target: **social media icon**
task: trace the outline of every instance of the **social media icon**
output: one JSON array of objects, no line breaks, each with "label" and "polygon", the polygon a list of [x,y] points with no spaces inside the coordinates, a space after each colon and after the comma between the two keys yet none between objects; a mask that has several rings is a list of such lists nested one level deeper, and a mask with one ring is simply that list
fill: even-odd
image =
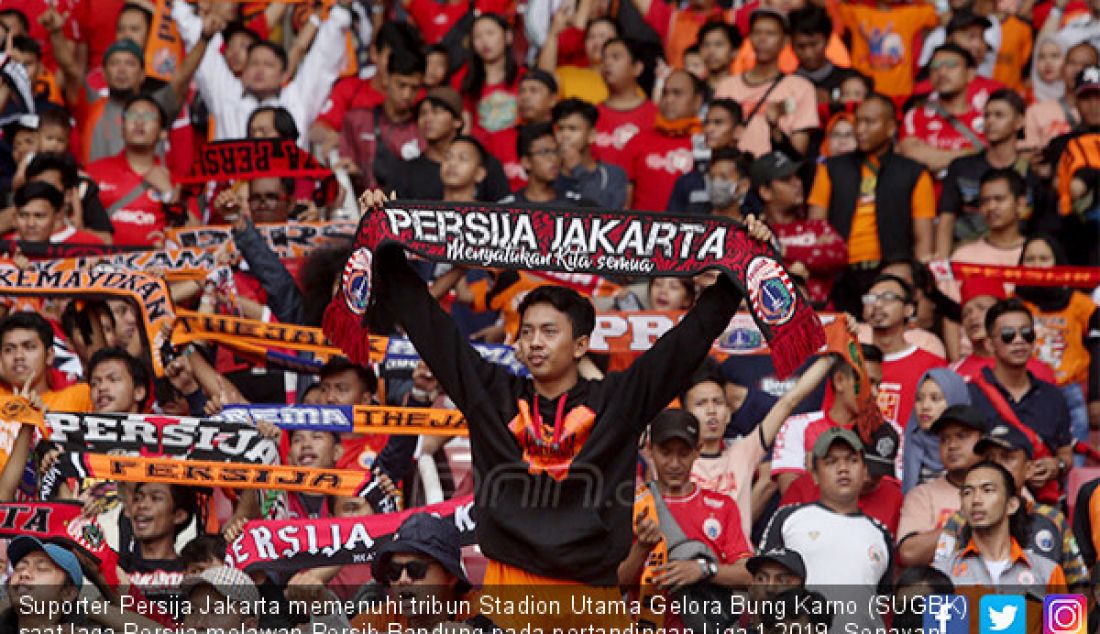
[{"label": "social media icon", "polygon": [[1087,634],[1087,600],[1083,595],[1075,594],[1056,594],[1044,596],[1043,613],[1044,634]]},{"label": "social media icon", "polygon": [[969,634],[969,610],[966,598],[959,595],[929,595],[926,600],[923,618],[923,633],[928,634]]},{"label": "social media icon", "polygon": [[981,598],[980,605],[981,614],[980,618],[981,634],[1026,634],[1026,603],[1024,597],[1020,595],[986,595]]}]

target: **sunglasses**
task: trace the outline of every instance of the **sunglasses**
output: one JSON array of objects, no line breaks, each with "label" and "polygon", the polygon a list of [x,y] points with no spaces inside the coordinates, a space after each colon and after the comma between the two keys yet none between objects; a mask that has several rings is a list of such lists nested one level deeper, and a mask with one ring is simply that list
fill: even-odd
[{"label": "sunglasses", "polygon": [[1005,327],[1001,329],[999,334],[1002,342],[1007,345],[1012,343],[1018,335],[1027,343],[1030,344],[1034,342],[1036,338],[1036,334],[1032,327],[1022,327],[1017,329]]},{"label": "sunglasses", "polygon": [[397,582],[401,577],[403,572],[406,572],[409,578],[414,581],[418,581],[424,579],[430,566],[429,562],[418,560],[411,560],[403,564],[391,563],[388,567],[385,576],[388,582],[393,583]]}]

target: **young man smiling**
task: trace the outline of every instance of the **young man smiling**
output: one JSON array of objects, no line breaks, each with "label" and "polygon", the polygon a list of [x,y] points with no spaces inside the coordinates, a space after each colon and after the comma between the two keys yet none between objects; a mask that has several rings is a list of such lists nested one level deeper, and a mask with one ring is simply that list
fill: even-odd
[{"label": "young man smiling", "polygon": [[[571,289],[549,285],[535,289],[521,302],[517,352],[532,378],[515,377],[502,367],[483,360],[431,296],[399,247],[378,250],[375,307],[392,315],[404,329],[443,388],[469,420],[478,509],[478,540],[489,560],[484,581],[487,586],[515,585],[519,591],[541,584],[579,584],[593,587],[578,589],[600,601],[615,601],[619,599],[617,567],[630,550],[632,497],[621,492],[633,490],[638,441],[645,425],[685,387],[692,371],[697,368],[740,304],[740,294],[725,276],[706,290],[680,323],[622,373],[612,373],[600,382],[581,378],[577,366],[587,351],[596,316],[592,303]],[[539,616],[539,625],[622,625],[620,619],[585,615]],[[771,232],[755,219],[748,219],[747,230],[754,239],[770,240]],[[551,510],[530,502],[531,490],[545,491],[556,504]],[[380,207],[388,199],[382,191],[365,194],[363,208]],[[498,625],[521,628],[530,618],[518,615]]]}]

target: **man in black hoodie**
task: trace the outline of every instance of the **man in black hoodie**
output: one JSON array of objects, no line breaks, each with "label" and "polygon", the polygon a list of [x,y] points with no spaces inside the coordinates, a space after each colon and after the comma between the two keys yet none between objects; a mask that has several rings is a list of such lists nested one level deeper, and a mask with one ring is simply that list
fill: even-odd
[{"label": "man in black hoodie", "polygon": [[[550,285],[535,289],[521,302],[517,354],[532,375],[530,379],[514,376],[501,366],[485,361],[460,333],[407,262],[403,250],[392,246],[377,251],[376,308],[389,313],[404,330],[444,389],[469,422],[475,480],[478,543],[489,560],[484,581],[486,586],[514,586],[517,602],[528,592],[543,598],[547,584],[594,586],[581,591],[601,603],[618,602],[617,567],[630,549],[638,439],[650,420],[681,392],[739,306],[742,296],[725,277],[706,290],[679,324],[625,370],[595,382],[580,377],[577,365],[587,352],[596,314],[589,300],[569,289]],[[543,627],[621,624],[595,614],[573,614],[568,597],[576,588],[564,594],[560,615],[542,613],[492,616],[499,626],[517,628],[529,623]],[[750,217],[746,230],[755,240],[771,240],[767,226]],[[387,196],[378,190],[364,196],[368,207],[382,206]]]}]

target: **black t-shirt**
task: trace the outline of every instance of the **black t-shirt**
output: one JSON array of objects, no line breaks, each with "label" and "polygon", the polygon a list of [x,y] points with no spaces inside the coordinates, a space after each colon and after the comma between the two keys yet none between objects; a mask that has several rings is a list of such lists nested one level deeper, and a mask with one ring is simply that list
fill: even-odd
[{"label": "black t-shirt", "polygon": [[[127,574],[133,583],[148,600],[156,602],[173,614],[181,614],[178,610],[173,611],[169,606],[177,606],[185,599],[180,592],[180,586],[184,576],[185,566],[180,559],[166,560],[153,560],[144,558],[138,553],[120,553],[119,565]],[[136,551],[141,547],[134,547]]]},{"label": "black t-shirt", "polygon": [[[440,164],[422,155],[417,158],[403,163],[399,172],[395,174],[394,185],[400,198],[414,200],[441,200],[443,196],[443,186],[440,174]],[[507,178],[499,161],[490,155],[486,168],[487,176],[478,189],[478,199],[487,202],[497,202],[512,194]]]},{"label": "black t-shirt", "polygon": [[[943,182],[943,187],[938,206],[938,213],[950,213],[956,216],[954,233],[956,241],[963,242],[974,240],[983,235],[987,230],[987,226],[978,209],[978,201],[981,176],[993,169],[984,152],[957,158],[951,162]],[[1041,187],[1041,182],[1031,169],[1026,160],[1021,158],[1017,163],[1017,169],[1024,177],[1027,187],[1027,197],[1029,206],[1034,207],[1036,203],[1036,194]]]}]

